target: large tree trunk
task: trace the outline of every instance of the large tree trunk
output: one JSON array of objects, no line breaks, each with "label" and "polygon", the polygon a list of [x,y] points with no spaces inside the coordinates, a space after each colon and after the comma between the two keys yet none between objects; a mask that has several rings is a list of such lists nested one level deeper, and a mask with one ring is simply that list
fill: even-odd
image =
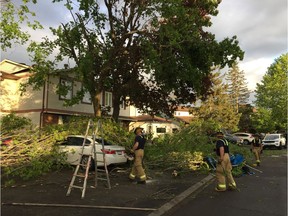
[{"label": "large tree trunk", "polygon": [[90,97],[92,97],[92,101],[94,112],[94,116],[96,117],[100,117],[101,115],[101,102],[100,104],[101,99],[101,95],[100,93],[96,93],[96,95],[92,96]]},{"label": "large tree trunk", "polygon": [[112,117],[115,122],[118,122],[119,118],[120,110],[120,96],[116,95],[118,94],[113,94],[113,110]]}]

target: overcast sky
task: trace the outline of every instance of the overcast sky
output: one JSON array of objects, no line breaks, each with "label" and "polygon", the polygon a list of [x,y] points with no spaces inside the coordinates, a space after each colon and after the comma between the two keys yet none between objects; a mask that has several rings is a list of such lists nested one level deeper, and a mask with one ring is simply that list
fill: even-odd
[{"label": "overcast sky", "polygon": [[[287,0],[223,0],[219,6],[219,14],[212,18],[212,27],[208,30],[214,33],[218,40],[222,40],[226,37],[230,38],[236,34],[241,48],[245,53],[244,60],[239,63],[240,70],[244,70],[247,80],[249,89],[254,90],[257,82],[260,82],[268,67],[282,54],[287,52]],[[36,7],[30,9],[38,14],[36,19],[46,28],[42,30],[33,33],[32,38],[39,40],[44,36],[52,35],[47,27],[51,26],[54,27],[58,26],[61,22],[65,23],[70,18],[68,14],[63,11],[61,7],[54,5],[51,6],[51,1],[40,0]],[[17,45],[6,52],[1,52],[1,60],[8,59],[17,62],[25,63],[29,65],[31,63],[25,49],[21,46]]]}]

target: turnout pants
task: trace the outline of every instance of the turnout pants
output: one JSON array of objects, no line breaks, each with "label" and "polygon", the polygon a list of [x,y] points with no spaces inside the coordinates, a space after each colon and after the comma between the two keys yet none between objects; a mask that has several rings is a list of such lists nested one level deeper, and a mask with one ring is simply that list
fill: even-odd
[{"label": "turnout pants", "polygon": [[[221,163],[217,163],[216,170],[217,189],[220,190],[225,191],[227,188],[226,182],[227,184],[228,182],[228,187],[232,189],[237,187],[231,172],[232,170],[232,166],[230,160],[229,154],[225,152],[223,160]],[[226,181],[227,179],[227,182]]]},{"label": "turnout pants", "polygon": [[146,180],[146,176],[145,172],[143,168],[143,164],[144,150],[142,149],[140,149],[135,151],[135,157],[134,164],[133,164],[131,172],[129,176],[130,179],[133,180],[136,178],[137,178],[141,181],[145,181]]},{"label": "turnout pants", "polygon": [[261,147],[253,147],[252,150],[253,154],[254,153],[257,165],[258,164],[260,164],[260,157],[261,151]]}]

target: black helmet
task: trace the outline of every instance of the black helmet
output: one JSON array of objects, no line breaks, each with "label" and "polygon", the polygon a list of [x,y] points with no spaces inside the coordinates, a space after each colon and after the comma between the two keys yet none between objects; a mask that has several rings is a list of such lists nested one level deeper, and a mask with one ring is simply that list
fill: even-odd
[{"label": "black helmet", "polygon": [[224,136],[224,133],[220,131],[219,130],[216,134],[217,137],[219,137],[222,136],[220,137]]},{"label": "black helmet", "polygon": [[140,127],[136,127],[134,131],[134,134],[138,134],[137,133],[140,129],[142,133],[143,128]]}]

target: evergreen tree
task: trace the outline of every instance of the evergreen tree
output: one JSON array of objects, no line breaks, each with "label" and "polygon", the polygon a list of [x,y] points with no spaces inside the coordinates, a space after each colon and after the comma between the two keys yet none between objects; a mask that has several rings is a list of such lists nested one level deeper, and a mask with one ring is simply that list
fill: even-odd
[{"label": "evergreen tree", "polygon": [[201,106],[198,108],[192,110],[193,114],[198,118],[203,119],[206,121],[214,122],[212,123],[217,126],[218,129],[223,129],[231,131],[235,131],[238,129],[237,125],[238,125],[241,114],[237,113],[233,108],[232,104],[231,104],[229,95],[227,93],[228,85],[222,82],[224,76],[220,76],[220,71],[212,74],[211,80],[212,80],[212,93],[208,96],[206,100],[202,101]]},{"label": "evergreen tree", "polygon": [[248,89],[246,80],[245,75],[243,69],[241,72],[239,69],[238,64],[236,61],[232,66],[232,67],[228,72],[226,79],[228,82],[228,92],[230,96],[231,103],[237,113],[239,112],[239,105],[244,105],[248,103],[248,101],[250,93]]}]

